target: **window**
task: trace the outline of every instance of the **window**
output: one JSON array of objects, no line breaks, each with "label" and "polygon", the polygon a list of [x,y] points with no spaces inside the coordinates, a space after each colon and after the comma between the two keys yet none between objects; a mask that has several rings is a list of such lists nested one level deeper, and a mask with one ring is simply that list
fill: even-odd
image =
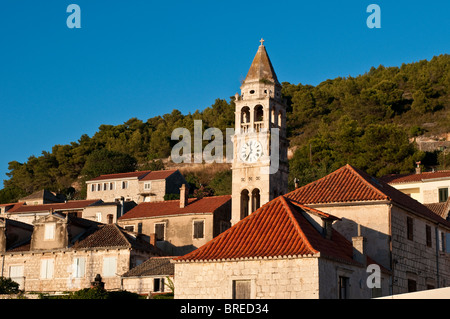
[{"label": "window", "polygon": [[263,110],[263,106],[261,105],[256,105],[254,109],[254,121],[257,122],[263,121],[264,112]]},{"label": "window", "polygon": [[51,279],[53,278],[54,266],[54,259],[43,259],[41,260],[40,279]]},{"label": "window", "polygon": [[133,225],[128,225],[124,226],[124,228],[127,232],[128,231],[134,232],[135,226]]},{"label": "window", "polygon": [[103,185],[103,189],[104,191],[108,190],[108,183],[104,183]]},{"label": "window", "polygon": [[204,221],[202,220],[198,220],[193,222],[193,238],[196,239],[203,239],[204,237]]},{"label": "window", "polygon": [[19,284],[19,289],[23,289],[24,287],[24,266],[22,265],[12,265],[14,266],[10,266],[9,273],[9,278],[10,278],[14,281]]},{"label": "window", "polygon": [[347,299],[348,297],[349,277],[339,276],[338,287],[339,289],[338,294],[338,298],[341,299]]},{"label": "window", "polygon": [[428,225],[426,225],[426,243],[427,247],[432,247],[432,242],[431,227]]},{"label": "window", "polygon": [[154,278],[153,283],[153,292],[164,292],[164,278]]},{"label": "window", "polygon": [[233,280],[233,299],[250,299],[251,297],[251,281],[249,280]]},{"label": "window", "polygon": [[417,288],[416,281],[412,279],[408,279],[408,292],[413,292],[417,291]]},{"label": "window", "polygon": [[147,190],[151,190],[151,182],[148,182],[144,183],[144,189]]},{"label": "window", "polygon": [[95,184],[91,184],[91,191],[93,192],[97,191],[96,190]]},{"label": "window", "polygon": [[102,222],[102,213],[101,212],[97,212],[96,215],[96,221],[98,222]]},{"label": "window", "polygon": [[241,192],[241,219],[243,219],[248,216],[249,204],[249,191],[245,189]]},{"label": "window", "polygon": [[137,232],[140,234],[142,234],[142,230],[143,226],[142,222],[139,222],[137,226]]},{"label": "window", "polygon": [[440,247],[442,252],[444,252],[447,250],[445,249],[446,243],[446,234],[445,232],[441,232],[441,247]]},{"label": "window", "polygon": [[110,190],[114,190],[114,183],[110,182],[112,183],[109,183],[109,188]]},{"label": "window", "polygon": [[72,274],[74,278],[83,278],[85,275],[85,268],[86,258],[84,257],[75,257],[73,263],[73,272]]},{"label": "window", "polygon": [[128,187],[128,182],[126,181],[122,181],[122,189],[127,189]]},{"label": "window", "polygon": [[154,227],[155,227],[156,242],[157,241],[164,241],[165,239],[165,223],[156,223]]},{"label": "window", "polygon": [[260,193],[259,189],[254,189],[252,192],[252,197],[251,201],[252,205],[252,212],[256,211],[260,206]]},{"label": "window", "polygon": [[439,202],[446,202],[449,196],[448,188],[439,188]]},{"label": "window", "polygon": [[43,227],[45,227],[44,232],[44,240],[52,240],[56,237],[55,236],[56,223],[48,223]]},{"label": "window", "polygon": [[413,240],[413,219],[411,217],[407,217],[407,237],[409,240]]},{"label": "window", "polygon": [[103,269],[102,274],[103,272],[103,277],[112,277],[116,276],[117,268],[117,258],[115,257],[104,257],[103,260]]},{"label": "window", "polygon": [[97,191],[101,191],[101,184],[97,184]]}]

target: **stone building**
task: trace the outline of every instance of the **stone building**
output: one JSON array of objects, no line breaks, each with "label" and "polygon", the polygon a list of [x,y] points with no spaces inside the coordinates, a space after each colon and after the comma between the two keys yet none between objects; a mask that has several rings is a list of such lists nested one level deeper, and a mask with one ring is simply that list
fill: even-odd
[{"label": "stone building", "polygon": [[20,284],[20,289],[30,292],[44,292],[48,293],[78,290],[84,288],[89,288],[97,275],[101,276],[106,289],[121,289],[121,275],[136,266],[153,256],[158,256],[162,253],[150,242],[148,237],[128,232],[114,224],[105,225],[69,215],[55,213],[42,217],[34,222],[32,229],[30,225],[11,220],[5,219],[0,224],[0,244],[1,272],[3,276],[11,278]]},{"label": "stone building", "polygon": [[410,196],[416,200],[424,204],[444,203],[449,199],[450,181],[450,170],[444,171],[422,172],[419,166],[415,174],[391,175],[385,176],[381,179],[393,187]]},{"label": "stone building", "polygon": [[19,203],[24,203],[27,205],[40,205],[44,204],[61,203],[65,202],[66,199],[64,195],[60,194],[56,194],[45,189],[43,190],[37,191],[29,195],[18,200]]},{"label": "stone building", "polygon": [[235,134],[233,140],[234,156],[232,166],[232,225],[250,214],[262,205],[281,194],[285,194],[288,190],[287,186],[288,178],[288,165],[287,156],[288,142],[286,138],[286,106],[281,96],[281,87],[262,40],[245,79],[241,86],[241,94],[236,93],[235,106]]},{"label": "stone building", "polygon": [[76,200],[59,203],[43,204],[29,204],[23,203],[19,205],[15,205],[4,213],[3,215],[10,219],[18,220],[25,223],[32,224],[36,220],[44,216],[54,213],[63,213],[73,215],[77,217],[82,217],[84,210],[91,205],[102,202],[101,200],[95,199],[90,200]]},{"label": "stone building", "polygon": [[166,194],[178,194],[182,184],[186,183],[185,179],[178,170],[163,170],[159,171],[141,171],[125,173],[102,175],[86,182],[87,186],[87,199],[100,199],[106,202],[123,201],[133,201],[137,203],[146,202],[163,201]]},{"label": "stone building", "polygon": [[151,296],[159,294],[170,293],[174,291],[172,291],[174,280],[174,264],[170,261],[175,257],[152,257],[141,264],[133,268],[124,274],[122,276],[122,286],[124,290],[143,295],[149,295]]},{"label": "stone building", "polygon": [[[358,236],[349,241],[331,227],[339,218],[299,204],[281,196],[266,204],[228,230],[198,249],[184,256],[174,259],[175,269],[175,298],[217,298],[221,299],[274,298],[278,299],[301,298],[317,299],[321,298],[367,298],[389,294],[389,272],[375,263],[365,252],[364,237]],[[378,265],[381,286],[377,288],[368,287],[366,283],[368,276],[366,269],[367,265]]]},{"label": "stone building", "polygon": [[390,283],[390,294],[394,294],[450,286],[450,262],[449,243],[450,223],[417,201],[386,183],[371,176],[349,165],[347,165],[316,181],[288,193],[286,197],[293,201],[307,205],[341,218],[332,226],[349,240],[358,233],[358,224],[361,229],[361,233],[367,240],[367,253],[383,266],[392,272]]},{"label": "stone building", "polygon": [[118,224],[126,229],[147,235],[152,235],[156,236],[156,245],[167,255],[177,256],[185,254],[201,246],[222,232],[230,227],[231,209],[231,196],[227,195],[221,196],[205,197],[200,199],[187,197],[188,190],[183,186],[181,189],[181,199],[159,202],[141,203],[123,216],[119,218]]}]

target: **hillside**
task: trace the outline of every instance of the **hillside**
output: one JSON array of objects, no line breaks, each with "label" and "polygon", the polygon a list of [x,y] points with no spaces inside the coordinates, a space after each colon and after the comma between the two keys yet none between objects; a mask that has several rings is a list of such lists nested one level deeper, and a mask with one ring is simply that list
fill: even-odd
[{"label": "hillside", "polygon": [[[405,173],[414,171],[415,162],[420,160],[424,166],[450,167],[450,156],[445,157],[441,151],[420,151],[410,139],[416,137],[426,137],[444,135],[450,131],[450,55],[435,56],[432,60],[406,64],[399,67],[373,67],[365,74],[356,77],[338,78],[324,81],[317,86],[283,83],[283,94],[288,104],[287,123],[291,149],[295,151],[290,161],[290,186],[296,177],[304,184],[321,177],[348,162],[376,177],[392,173]],[[78,141],[65,145],[55,145],[50,152],[43,152],[40,157],[30,156],[25,164],[15,161],[9,162],[9,179],[4,181],[4,189],[0,191],[0,203],[9,202],[43,188],[67,194],[74,198],[83,198],[83,181],[96,175],[138,169],[158,169],[164,167],[163,162],[156,159],[167,158],[175,142],[170,139],[172,131],[178,127],[188,128],[192,133],[194,119],[202,120],[204,128],[217,127],[224,132],[227,127],[234,128],[234,96],[228,101],[217,99],[211,107],[185,115],[176,110],[171,113],[151,118],[145,121],[133,117],[119,126],[101,125],[93,136],[83,135]],[[212,176],[199,176],[201,170],[187,170],[189,180],[196,186],[210,184],[214,193],[229,192],[230,175],[226,167],[211,169]]]}]

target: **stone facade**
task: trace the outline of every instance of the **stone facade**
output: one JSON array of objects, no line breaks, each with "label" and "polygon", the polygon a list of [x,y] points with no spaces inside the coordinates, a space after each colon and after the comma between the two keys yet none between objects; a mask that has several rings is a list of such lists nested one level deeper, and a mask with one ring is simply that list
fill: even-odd
[{"label": "stone facade", "polygon": [[[346,298],[371,298],[372,292],[365,283],[361,285],[361,280],[367,278],[366,269],[352,265],[347,265],[327,259],[315,257],[306,257],[302,258],[283,258],[212,262],[175,263],[175,298],[180,299],[186,298],[193,299],[229,299],[234,298],[233,283],[237,281],[250,281],[250,299],[335,299],[339,297],[338,281],[340,276],[349,278]],[[386,294],[388,290],[388,278],[383,274],[382,289]]]},{"label": "stone facade", "polygon": [[137,203],[159,201],[163,201],[166,194],[178,194],[182,184],[187,182],[178,170],[172,171],[161,171],[151,172],[147,171],[131,173],[105,175],[86,182],[87,186],[87,199],[100,199],[106,202],[120,201],[122,197],[126,201],[133,201]]},{"label": "stone facade", "polygon": [[[136,254],[127,249],[78,250],[62,249],[60,250],[50,250],[9,253],[1,254],[5,256],[5,261],[3,265],[3,273],[5,277],[10,277],[21,285],[20,288],[28,292],[53,292],[74,291],[85,288],[89,288],[94,279],[97,274],[101,275],[106,289],[121,289],[121,284],[120,275],[129,270],[133,265],[137,259],[145,259],[150,256]],[[116,260],[116,274],[112,276],[110,271],[105,273],[104,261],[108,257]],[[84,258],[84,269],[82,269],[80,274],[77,274],[76,258]],[[16,269],[21,267],[24,275],[17,277],[10,273],[12,269]],[[53,267],[50,273],[44,274],[43,267]]]},{"label": "stone facade", "polygon": [[[164,215],[152,217],[148,217],[127,219],[119,219],[118,224],[123,228],[131,227],[132,230],[147,235],[155,234],[156,230],[155,225],[164,225],[164,240],[160,240],[156,242],[157,247],[164,251],[168,255],[177,256],[186,254],[205,244],[223,231],[229,227],[231,207],[231,201],[229,201],[212,212],[202,212],[186,214],[172,215]],[[194,238],[194,221],[203,222],[203,238]]]},{"label": "stone facade", "polygon": [[[431,287],[443,287],[450,286],[450,252],[446,243],[442,252],[442,232],[446,242],[450,233],[449,229],[408,211],[396,205],[389,203],[381,204],[354,203],[338,205],[309,205],[343,219],[334,223],[333,227],[350,240],[357,235],[357,226],[361,226],[362,235],[367,238],[366,252],[387,269],[391,269],[393,273],[390,291],[395,294],[408,292],[408,279],[415,281],[417,290],[424,290]],[[407,216],[413,220],[413,240],[408,239],[407,232]],[[426,225],[431,233],[429,247],[427,244]],[[438,244],[436,247],[436,228],[438,233]],[[437,246],[440,251],[436,251]],[[439,267],[436,266],[439,261]]]},{"label": "stone facade", "polygon": [[[246,78],[241,87],[241,94],[236,94],[235,105],[235,134],[233,140],[234,156],[232,166],[232,221],[233,225],[250,214],[258,208],[276,197],[287,192],[288,170],[287,154],[288,144],[286,137],[286,106],[281,97],[281,86],[277,79],[264,45],[260,45],[256,54]],[[243,154],[248,155],[247,159],[243,158]],[[272,132],[274,128],[278,133]],[[254,160],[250,159],[255,156]]]}]

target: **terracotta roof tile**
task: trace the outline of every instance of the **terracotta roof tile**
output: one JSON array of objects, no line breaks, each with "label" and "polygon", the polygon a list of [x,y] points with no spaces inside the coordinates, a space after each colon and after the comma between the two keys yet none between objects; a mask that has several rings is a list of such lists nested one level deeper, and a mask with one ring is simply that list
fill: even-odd
[{"label": "terracotta roof tile", "polygon": [[124,247],[156,252],[159,254],[159,250],[155,247],[149,243],[139,239],[138,237],[131,235],[126,231],[120,227],[115,224],[107,224],[100,226],[100,228],[82,240],[74,244],[73,248],[97,248],[120,247]]},{"label": "terracotta roof tile", "polygon": [[443,218],[443,219],[447,219],[449,217],[450,205],[450,197],[449,197],[446,202],[434,203],[424,204],[424,205],[439,216]]},{"label": "terracotta roof tile", "polygon": [[399,174],[388,175],[381,178],[384,182],[391,184],[407,183],[427,181],[427,180],[447,178],[450,179],[450,170],[443,170],[445,171],[429,172],[424,172],[420,174],[413,173],[411,174],[407,174],[397,175]]},{"label": "terracotta roof tile", "polygon": [[170,262],[174,257],[152,257],[147,260],[141,264],[133,268],[121,276],[123,277],[146,276],[170,276],[174,275],[174,264]]},{"label": "terracotta roof tile", "polygon": [[438,216],[422,204],[386,183],[373,177],[362,171],[348,164],[320,179],[297,189],[287,194],[286,197],[299,203],[308,205],[313,204],[341,203],[348,202],[387,201],[391,201],[411,210],[417,214],[443,224],[450,228],[450,223]]},{"label": "terracotta roof tile", "polygon": [[149,173],[140,180],[144,181],[155,180],[165,179],[169,177],[169,176],[173,174],[178,170],[174,169],[176,170],[167,170],[153,171]]},{"label": "terracotta roof tile", "polygon": [[[203,246],[188,254],[174,259],[179,262],[226,260],[231,260],[251,258],[290,256],[312,256],[320,252],[320,256],[333,258],[354,264],[352,244],[336,231],[333,230],[332,239],[327,239],[306,219],[302,207],[281,196],[266,204]],[[334,216],[326,214],[330,218],[334,218]]]},{"label": "terracotta roof tile", "polygon": [[93,200],[77,200],[69,201],[65,203],[44,204],[38,205],[17,205],[10,209],[7,213],[19,213],[34,212],[49,211],[47,212],[54,211],[61,211],[73,209],[79,209],[87,207],[91,205],[100,201],[101,200],[95,199]]},{"label": "terracotta roof tile", "polygon": [[133,177],[140,179],[144,178],[147,174],[151,172],[152,171],[149,170],[145,171],[140,171],[123,173],[109,174],[101,175],[86,182],[105,180],[116,179],[131,178],[135,178]]},{"label": "terracotta roof tile", "polygon": [[157,202],[147,202],[141,203],[119,218],[120,220],[137,218],[141,218],[161,216],[184,214],[205,213],[211,213],[229,201],[231,201],[231,195],[224,195],[220,196],[205,197],[201,199],[190,198],[187,205],[183,208],[180,208],[180,200],[173,200]]}]

